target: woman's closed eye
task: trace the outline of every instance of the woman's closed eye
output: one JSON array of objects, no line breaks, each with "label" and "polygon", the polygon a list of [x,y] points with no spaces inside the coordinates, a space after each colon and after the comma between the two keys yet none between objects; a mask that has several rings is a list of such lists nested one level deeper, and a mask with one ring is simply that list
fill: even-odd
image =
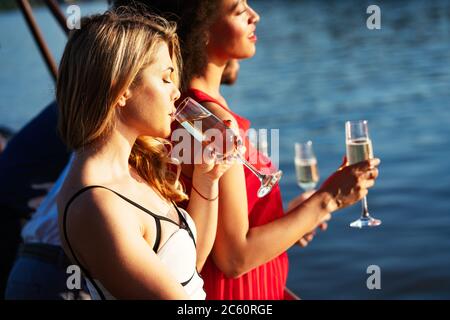
[{"label": "woman's closed eye", "polygon": [[162,78],[163,82],[169,84],[173,83],[172,80],[172,75],[174,71],[174,68],[172,67],[167,67],[169,68],[165,69],[162,75]]}]

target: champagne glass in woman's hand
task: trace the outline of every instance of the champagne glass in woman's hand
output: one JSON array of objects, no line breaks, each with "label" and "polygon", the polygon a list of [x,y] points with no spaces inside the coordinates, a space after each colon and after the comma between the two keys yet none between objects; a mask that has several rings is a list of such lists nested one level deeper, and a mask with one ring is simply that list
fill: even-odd
[{"label": "champagne glass in woman's hand", "polygon": [[258,177],[261,182],[261,186],[257,192],[258,197],[263,197],[269,193],[274,185],[278,182],[282,175],[281,171],[271,174],[263,174],[247,161],[242,154],[243,145],[241,137],[225,123],[193,99],[188,97],[180,103],[174,116],[177,121],[198,141],[202,143],[206,148],[213,151],[217,159],[226,159],[230,157],[236,157],[249,169]]},{"label": "champagne glass in woman's hand", "polygon": [[[357,121],[347,121],[345,126],[346,136],[346,141],[347,157],[350,165],[373,158],[372,143],[368,131],[368,122],[365,120],[361,120]],[[381,221],[370,216],[368,209],[367,200],[366,195],[362,200],[362,210],[361,217],[350,224],[351,227],[359,228],[368,227],[374,227],[380,225]]]},{"label": "champagne glass in woman's hand", "polygon": [[379,159],[374,158],[351,165],[345,165],[349,162],[345,159],[344,163],[339,169],[326,179],[316,193],[325,195],[325,200],[324,204],[327,212],[331,213],[335,211],[351,205],[364,198],[367,194],[369,188],[373,186],[378,175],[378,171],[377,166],[381,163]]}]

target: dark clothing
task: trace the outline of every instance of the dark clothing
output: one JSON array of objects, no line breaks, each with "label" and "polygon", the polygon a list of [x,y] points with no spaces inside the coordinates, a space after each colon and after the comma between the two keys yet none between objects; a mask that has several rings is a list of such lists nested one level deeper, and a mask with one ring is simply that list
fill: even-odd
[{"label": "dark clothing", "polygon": [[20,219],[29,219],[33,211],[28,204],[31,199],[47,195],[47,189],[32,186],[48,183],[53,183],[69,160],[70,153],[59,137],[57,131],[57,104],[53,102],[34,118],[11,139],[6,148],[0,155],[0,212],[1,216],[0,229],[0,297],[2,299],[9,271],[13,263],[20,241]]},{"label": "dark clothing", "polygon": [[47,244],[37,243],[30,243],[22,245],[18,253],[18,258],[15,263],[9,276],[8,285],[5,294],[6,300],[79,300],[90,299],[84,278],[80,278],[80,289],[69,289],[67,285],[67,280],[70,274],[67,273],[67,267],[72,264],[67,258],[61,247]]}]

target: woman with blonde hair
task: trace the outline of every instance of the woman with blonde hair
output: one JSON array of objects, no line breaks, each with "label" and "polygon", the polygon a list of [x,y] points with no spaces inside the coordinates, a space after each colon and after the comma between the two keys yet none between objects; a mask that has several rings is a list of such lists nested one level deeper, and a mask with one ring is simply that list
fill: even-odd
[{"label": "woman with blonde hair", "polygon": [[61,61],[57,86],[57,100],[59,107],[59,127],[62,138],[74,152],[73,162],[57,199],[61,238],[65,252],[82,270],[87,279],[89,290],[93,298],[158,299],[201,299],[205,297],[202,280],[198,275],[211,249],[215,235],[218,205],[218,180],[230,164],[215,164],[211,159],[195,166],[193,180],[197,190],[190,195],[189,214],[174,203],[188,198],[170,167],[171,163],[167,141],[174,112],[174,102],[181,96],[177,86],[180,68],[179,47],[174,25],[158,17],[138,14],[134,11],[123,9],[88,18],[82,22],[81,29],[74,32],[69,39]]}]

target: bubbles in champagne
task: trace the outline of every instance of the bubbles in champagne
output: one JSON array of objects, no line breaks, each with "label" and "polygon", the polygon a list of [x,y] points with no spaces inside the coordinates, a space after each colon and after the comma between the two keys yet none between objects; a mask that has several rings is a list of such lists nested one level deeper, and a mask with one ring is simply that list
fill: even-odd
[{"label": "bubbles in champagne", "polygon": [[372,144],[370,139],[363,139],[359,140],[351,140],[347,141],[347,146],[346,144],[347,152],[347,156],[349,164],[353,164],[373,158]]},{"label": "bubbles in champagne", "polygon": [[311,159],[305,160],[296,158],[295,163],[297,182],[299,186],[303,189],[307,191],[315,188],[316,185],[319,180],[319,173],[317,165],[317,159]]}]

